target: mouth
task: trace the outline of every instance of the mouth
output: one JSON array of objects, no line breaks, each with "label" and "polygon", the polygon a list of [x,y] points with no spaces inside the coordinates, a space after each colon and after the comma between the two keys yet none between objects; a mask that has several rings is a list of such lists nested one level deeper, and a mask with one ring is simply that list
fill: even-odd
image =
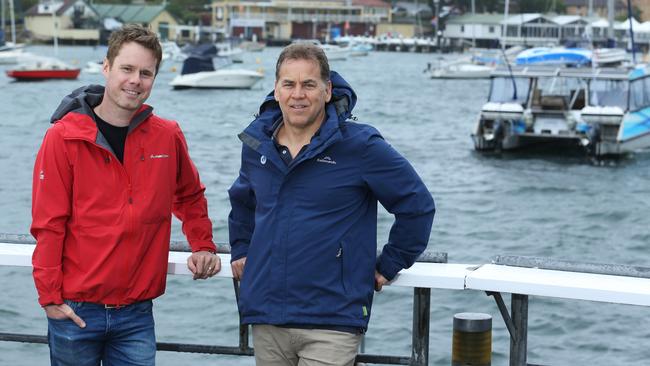
[{"label": "mouth", "polygon": [[142,93],[137,91],[128,89],[122,89],[122,91],[131,96],[136,97],[140,95]]},{"label": "mouth", "polygon": [[305,105],[291,105],[290,108],[296,110],[302,110],[307,108],[309,106]]}]

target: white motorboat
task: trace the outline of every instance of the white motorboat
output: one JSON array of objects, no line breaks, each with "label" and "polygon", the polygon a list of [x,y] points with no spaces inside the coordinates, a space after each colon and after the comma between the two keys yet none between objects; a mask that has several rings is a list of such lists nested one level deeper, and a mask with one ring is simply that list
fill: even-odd
[{"label": "white motorboat", "polygon": [[215,69],[211,55],[190,55],[184,62],[181,74],[176,76],[169,84],[175,89],[200,88],[239,89],[248,89],[252,87],[264,77],[262,72],[238,68],[223,68]]},{"label": "white motorboat", "polygon": [[217,57],[223,57],[228,58],[234,63],[243,63],[244,50],[239,47],[233,47],[230,43],[224,42],[215,44],[217,51]]},{"label": "white motorboat", "polygon": [[103,61],[88,61],[85,67],[81,70],[85,73],[94,74],[98,74],[102,72],[103,68]]},{"label": "white motorboat", "polygon": [[337,45],[323,44],[317,39],[309,39],[305,40],[297,40],[293,43],[309,43],[314,44],[322,48],[326,55],[328,60],[329,61],[346,60],[349,55],[350,50],[346,47],[342,47]]},{"label": "white motorboat", "polygon": [[162,61],[178,62],[182,62],[188,57],[175,42],[171,41],[167,41],[165,42],[161,42],[162,48]]},{"label": "white motorboat", "polygon": [[490,74],[495,68],[495,66],[489,65],[481,65],[475,64],[468,60],[461,60],[444,64],[428,69],[431,78],[436,79],[470,79],[489,78]]},{"label": "white motorboat", "polygon": [[472,136],[476,151],[509,151],[534,149],[562,154],[573,152],[585,153],[595,157],[619,156],[650,147],[650,87],[650,69],[646,66],[634,68],[578,68],[572,67],[514,66],[510,69],[500,68],[493,72],[488,102],[483,106]]}]

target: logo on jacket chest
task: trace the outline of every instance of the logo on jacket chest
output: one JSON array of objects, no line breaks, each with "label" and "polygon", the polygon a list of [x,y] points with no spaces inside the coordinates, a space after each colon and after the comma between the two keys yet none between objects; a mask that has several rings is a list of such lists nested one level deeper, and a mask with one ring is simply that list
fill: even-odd
[{"label": "logo on jacket chest", "polygon": [[316,159],[316,162],[321,163],[336,165],[337,163],[334,159],[329,156],[324,156]]},{"label": "logo on jacket chest", "polygon": [[160,159],[169,158],[169,155],[167,154],[151,154],[150,157],[150,159]]}]

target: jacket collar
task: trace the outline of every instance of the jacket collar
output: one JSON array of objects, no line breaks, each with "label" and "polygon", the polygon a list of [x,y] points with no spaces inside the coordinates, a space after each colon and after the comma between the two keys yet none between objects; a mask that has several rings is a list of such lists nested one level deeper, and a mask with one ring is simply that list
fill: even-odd
[{"label": "jacket collar", "polygon": [[[63,99],[51,117],[50,122],[55,123],[61,120],[70,121],[70,123],[66,123],[65,138],[77,138],[92,141],[110,150],[111,150],[105,138],[98,129],[95,122],[93,108],[100,104],[102,100],[104,92],[104,87],[99,85],[87,85],[77,89]],[[150,105],[143,104],[135,114],[129,125],[129,133],[134,129],[141,124],[152,114],[153,109]]]}]

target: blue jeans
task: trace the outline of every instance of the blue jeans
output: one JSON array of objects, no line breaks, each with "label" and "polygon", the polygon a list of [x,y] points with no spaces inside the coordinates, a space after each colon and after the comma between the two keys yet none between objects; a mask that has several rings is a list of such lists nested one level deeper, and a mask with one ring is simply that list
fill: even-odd
[{"label": "blue jeans", "polygon": [[65,301],[86,323],[86,328],[80,328],[72,321],[68,319],[61,320],[48,318],[48,338],[50,350],[51,366],[99,366],[101,360],[102,366],[151,366],[155,365],[156,344],[151,300],[141,302],[117,309],[107,309],[102,305],[90,303],[69,301]]}]

